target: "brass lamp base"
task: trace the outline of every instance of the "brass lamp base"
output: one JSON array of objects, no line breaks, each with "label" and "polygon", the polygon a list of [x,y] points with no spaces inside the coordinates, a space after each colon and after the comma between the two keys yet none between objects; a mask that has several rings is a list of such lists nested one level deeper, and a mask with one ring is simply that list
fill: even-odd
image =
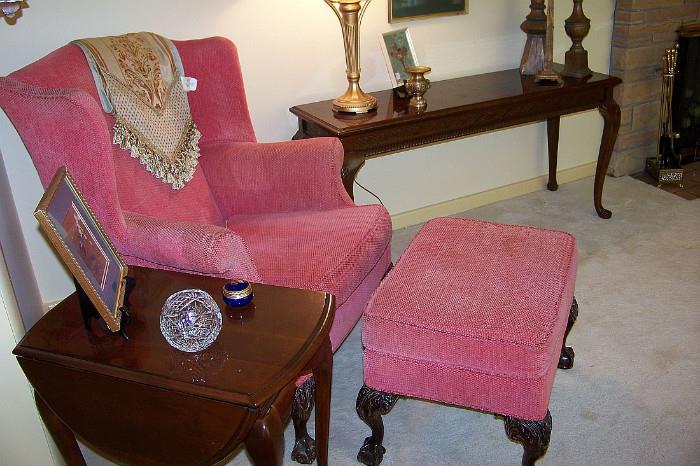
[{"label": "brass lamp base", "polygon": [[324,0],[333,10],[341,24],[345,52],[348,87],[344,94],[333,101],[332,110],[337,113],[364,114],[376,109],[377,105],[376,98],[363,92],[359,86],[360,76],[360,44],[359,27],[365,11],[371,0]]},{"label": "brass lamp base", "polygon": [[365,93],[360,89],[358,85],[355,89],[351,85],[344,94],[333,101],[332,108],[333,111],[339,113],[352,113],[356,114],[367,113],[376,109],[377,107],[377,99],[373,96]]}]

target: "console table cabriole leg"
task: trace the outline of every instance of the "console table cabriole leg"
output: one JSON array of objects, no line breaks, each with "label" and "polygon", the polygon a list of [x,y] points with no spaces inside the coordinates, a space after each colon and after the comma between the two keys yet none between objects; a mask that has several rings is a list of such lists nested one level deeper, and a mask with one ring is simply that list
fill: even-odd
[{"label": "console table cabriole leg", "polygon": [[612,89],[609,89],[609,94],[605,101],[599,106],[599,110],[604,120],[604,128],[600,146],[599,155],[597,163],[594,186],[594,203],[596,211],[601,218],[607,219],[611,217],[612,212],[602,207],[602,194],[605,178],[620,126],[621,115],[620,108],[612,97]]},{"label": "console table cabriole leg", "polygon": [[48,429],[62,456],[68,466],[87,466],[79,448],[74,434],[46,404],[35,391],[35,402],[41,417],[44,423]]},{"label": "console table cabriole leg", "polygon": [[358,394],[356,405],[356,411],[361,420],[370,427],[372,433],[370,437],[365,438],[363,445],[360,449],[357,456],[358,461],[368,466],[378,466],[381,462],[386,449],[382,446],[384,434],[384,428],[381,416],[388,414],[394,406],[398,399],[398,395],[379,391],[363,385]]},{"label": "console table cabriole leg", "polygon": [[341,173],[342,180],[345,188],[350,197],[354,200],[354,195],[353,190],[355,179],[359,170],[364,164],[364,158],[350,155],[346,152]]},{"label": "console table cabriole leg", "polygon": [[539,421],[525,420],[507,416],[504,417],[504,423],[506,434],[511,441],[517,442],[522,444],[524,449],[522,460],[522,466],[533,466],[537,460],[545,454],[548,448],[550,441],[552,426],[552,420],[550,412],[548,410],[544,419]]},{"label": "console table cabriole leg", "polygon": [[291,456],[292,460],[302,464],[309,464],[313,463],[316,457],[316,448],[314,439],[309,436],[307,429],[307,423],[312,411],[314,405],[315,389],[314,378],[310,378],[300,386],[296,388],[292,408],[292,419],[295,431],[295,445],[292,451]]},{"label": "console table cabriole leg", "polygon": [[569,334],[578,317],[578,305],[574,296],[574,298],[570,310],[568,321],[563,340],[562,347],[558,364],[558,368],[563,369],[569,369],[573,367],[574,363],[575,353],[573,348],[566,345],[566,341]]},{"label": "console table cabriole leg", "polygon": [[304,122],[300,119],[299,118],[298,125],[298,129],[297,131],[292,138],[292,140],[299,140],[309,138],[311,137],[307,135],[305,131],[305,127]]},{"label": "console table cabriole leg", "polygon": [[547,119],[548,152],[549,162],[549,176],[547,185],[547,189],[551,191],[555,191],[558,189],[557,176],[558,143],[559,139],[560,116],[555,116]]}]

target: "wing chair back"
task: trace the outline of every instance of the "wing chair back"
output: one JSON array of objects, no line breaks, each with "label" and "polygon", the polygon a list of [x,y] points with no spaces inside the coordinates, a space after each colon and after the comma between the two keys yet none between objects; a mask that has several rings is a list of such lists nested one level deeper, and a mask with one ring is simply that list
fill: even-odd
[{"label": "wing chair back", "polygon": [[[154,217],[217,225],[222,225],[224,221],[213,199],[202,170],[198,167],[192,180],[182,190],[176,191],[147,172],[129,152],[112,143],[114,116],[103,112],[92,75],[82,52],[77,46],[69,44],[0,80],[0,103],[23,140],[45,188],[60,165],[66,166],[107,231],[117,243],[125,233],[123,210]],[[192,116],[202,134],[200,145],[204,158],[207,145],[229,141],[255,142],[255,137],[247,106],[238,56],[234,44],[226,39],[216,38],[174,42],[180,53],[186,75],[198,79],[198,88],[188,94]]]}]

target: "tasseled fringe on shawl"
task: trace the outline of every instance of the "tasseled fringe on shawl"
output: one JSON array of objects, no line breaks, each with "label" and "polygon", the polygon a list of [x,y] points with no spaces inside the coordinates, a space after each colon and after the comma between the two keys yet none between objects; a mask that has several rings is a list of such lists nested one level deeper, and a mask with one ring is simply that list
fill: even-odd
[{"label": "tasseled fringe on shawl", "polygon": [[132,158],[138,158],[143,166],[157,178],[171,185],[174,190],[179,190],[193,177],[200,154],[198,145],[201,135],[193,120],[190,124],[180,148],[176,151],[175,160],[172,162],[157,154],[139,140],[138,136],[132,132],[129,128],[117,119],[114,128],[113,144],[117,144],[123,149],[130,150]]}]

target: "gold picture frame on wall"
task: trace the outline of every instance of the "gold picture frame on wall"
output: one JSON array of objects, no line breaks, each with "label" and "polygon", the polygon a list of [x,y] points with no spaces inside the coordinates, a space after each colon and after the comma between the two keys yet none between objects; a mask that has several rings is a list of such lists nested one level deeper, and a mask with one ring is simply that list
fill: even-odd
[{"label": "gold picture frame on wall", "polygon": [[112,332],[120,331],[121,318],[125,289],[125,281],[128,269],[92,212],[65,167],[60,167],[47,188],[34,213],[43,231],[56,251],[107,325]]},{"label": "gold picture frame on wall", "polygon": [[394,23],[443,16],[466,15],[469,11],[469,0],[388,0],[388,7],[389,23]]}]

